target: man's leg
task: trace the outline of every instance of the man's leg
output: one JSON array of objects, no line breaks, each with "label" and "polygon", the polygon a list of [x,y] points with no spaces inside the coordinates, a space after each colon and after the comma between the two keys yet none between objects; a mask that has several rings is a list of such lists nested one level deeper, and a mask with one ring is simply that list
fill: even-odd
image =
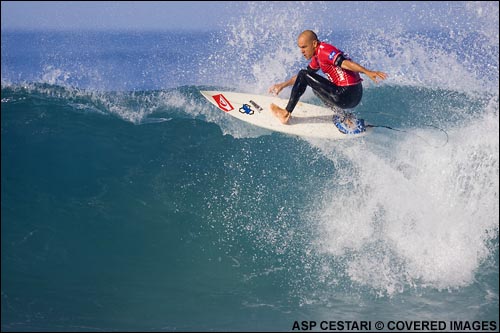
[{"label": "man's leg", "polygon": [[[297,77],[291,93],[289,101],[285,109],[283,109],[274,104],[271,104],[271,109],[274,115],[283,123],[287,123],[293,110],[308,86],[312,88],[314,93],[329,107],[335,110],[336,113],[343,113],[341,109],[353,107],[359,103],[362,95],[362,89],[361,84],[355,86],[341,87],[335,85],[324,77],[318,74],[305,70],[301,70],[297,75]],[[354,92],[353,96],[350,95],[351,90]]]},{"label": "man's leg", "polygon": [[333,102],[332,99],[328,95],[326,96],[320,93],[316,90],[313,90],[313,92],[328,108],[332,109],[333,112],[340,115],[344,113],[344,110]]},{"label": "man's leg", "polygon": [[308,70],[300,70],[297,75],[297,77],[292,89],[288,104],[284,110],[275,104],[271,104],[271,110],[276,117],[283,123],[286,124],[290,117],[291,113],[297,104],[300,98],[304,93],[309,85],[318,96],[318,93],[323,102],[329,106],[332,105],[337,105],[336,100],[338,97],[338,89],[343,87],[337,87],[325,78],[320,75],[313,72],[309,72]]},{"label": "man's leg", "polygon": [[288,104],[286,108],[287,112],[292,112],[296,105],[308,86],[312,88],[315,94],[329,107],[337,105],[338,97],[339,93],[341,92],[338,87],[322,76],[318,74],[310,72],[306,70],[301,70],[298,74],[290,96]]},{"label": "man's leg", "polygon": [[297,77],[292,89],[288,104],[287,103],[286,110],[291,113],[295,107],[298,102],[300,98],[304,93],[308,85],[307,74],[308,76],[308,71],[306,70],[300,70],[297,75]]},{"label": "man's leg", "polygon": [[297,75],[297,77],[292,89],[289,101],[285,109],[283,109],[275,104],[271,104],[270,108],[273,113],[283,124],[287,123],[293,110],[301,97],[305,91],[308,85],[308,78],[307,80],[308,70],[300,70]]}]

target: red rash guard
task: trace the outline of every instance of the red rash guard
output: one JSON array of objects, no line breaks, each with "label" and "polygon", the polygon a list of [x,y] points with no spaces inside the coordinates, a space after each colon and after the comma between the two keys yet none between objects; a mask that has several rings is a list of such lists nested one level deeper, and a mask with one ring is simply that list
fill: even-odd
[{"label": "red rash guard", "polygon": [[312,70],[316,71],[320,69],[324,72],[329,81],[338,86],[348,86],[355,85],[362,81],[359,73],[346,70],[335,64],[339,56],[344,53],[332,45],[322,42],[320,44],[311,60],[309,66]]}]

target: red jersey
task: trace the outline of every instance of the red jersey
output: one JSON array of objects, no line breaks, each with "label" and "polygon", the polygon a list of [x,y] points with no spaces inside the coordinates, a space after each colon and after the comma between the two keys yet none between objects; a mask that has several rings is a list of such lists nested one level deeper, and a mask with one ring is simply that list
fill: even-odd
[{"label": "red jersey", "polygon": [[322,42],[321,41],[315,53],[310,62],[309,67],[314,70],[318,70],[321,69],[325,74],[329,81],[338,86],[349,86],[357,84],[362,81],[359,73],[344,69],[335,65],[337,58],[344,53],[332,45]]}]

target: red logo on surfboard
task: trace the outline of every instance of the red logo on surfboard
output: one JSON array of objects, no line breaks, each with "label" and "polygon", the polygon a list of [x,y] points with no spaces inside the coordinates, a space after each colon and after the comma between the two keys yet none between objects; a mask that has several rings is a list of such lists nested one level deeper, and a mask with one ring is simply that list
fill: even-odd
[{"label": "red logo on surfboard", "polygon": [[222,94],[217,94],[219,95],[214,95],[212,96],[217,103],[219,108],[226,112],[228,112],[234,110],[234,108],[230,103]]}]

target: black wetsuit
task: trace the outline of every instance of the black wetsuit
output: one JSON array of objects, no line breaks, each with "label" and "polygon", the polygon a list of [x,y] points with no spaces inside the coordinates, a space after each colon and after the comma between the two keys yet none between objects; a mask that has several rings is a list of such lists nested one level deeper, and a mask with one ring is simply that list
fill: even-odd
[{"label": "black wetsuit", "polygon": [[[329,107],[334,108],[348,109],[353,108],[361,102],[362,94],[362,80],[358,73],[341,68],[341,65],[344,60],[349,60],[344,53],[332,45],[321,42],[312,58],[307,70],[301,70],[297,75],[286,110],[291,113],[308,86],[312,88],[314,93]],[[315,73],[320,69],[323,71],[327,78]]]}]

